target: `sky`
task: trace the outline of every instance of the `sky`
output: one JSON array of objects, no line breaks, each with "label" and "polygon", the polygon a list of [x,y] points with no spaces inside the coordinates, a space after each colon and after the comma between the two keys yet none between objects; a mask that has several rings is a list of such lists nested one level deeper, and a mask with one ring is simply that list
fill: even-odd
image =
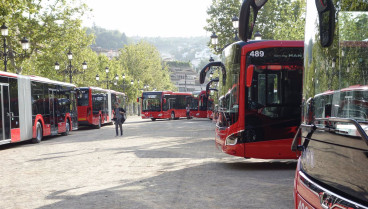
[{"label": "sky", "polygon": [[205,36],[210,36],[210,33],[205,31],[203,28],[206,24],[206,20],[208,16],[206,12],[208,8],[211,4],[213,0],[85,0],[84,2],[93,10],[83,18],[83,26],[91,27],[94,22],[97,26],[112,30],[118,30],[125,33],[128,36],[155,37],[182,37]]}]

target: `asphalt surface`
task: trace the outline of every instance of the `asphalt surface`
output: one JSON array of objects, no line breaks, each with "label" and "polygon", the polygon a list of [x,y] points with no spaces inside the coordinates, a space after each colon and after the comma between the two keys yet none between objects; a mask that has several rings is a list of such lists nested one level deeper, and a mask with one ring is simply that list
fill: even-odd
[{"label": "asphalt surface", "polygon": [[124,125],[124,137],[115,137],[114,125],[107,125],[98,130],[84,127],[68,136],[47,137],[39,144],[22,143],[0,146],[0,208],[127,208],[266,208],[293,208],[293,178],[297,161],[245,159],[227,155],[217,150],[214,144],[214,124],[207,119],[158,120],[154,122],[130,116]]}]

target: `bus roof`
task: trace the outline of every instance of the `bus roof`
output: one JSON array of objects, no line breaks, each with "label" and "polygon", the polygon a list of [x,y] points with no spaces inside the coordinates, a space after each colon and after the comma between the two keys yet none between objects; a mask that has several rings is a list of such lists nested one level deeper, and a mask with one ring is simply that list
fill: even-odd
[{"label": "bus roof", "polygon": [[116,94],[125,96],[125,93],[119,92],[114,90],[110,90],[110,92]]},{"label": "bus roof", "polygon": [[76,87],[76,85],[74,84],[63,82],[52,80],[48,78],[42,77],[41,76],[29,75],[28,78],[29,76],[32,81],[44,82],[43,83],[55,84],[63,86]]},{"label": "bus roof", "polygon": [[1,71],[0,72],[0,76],[12,77],[16,77],[14,78],[18,77],[18,74],[12,73]]},{"label": "bus roof", "polygon": [[109,90],[98,87],[81,87],[77,88],[80,89],[84,90],[89,89],[103,91],[108,92],[112,90]]}]

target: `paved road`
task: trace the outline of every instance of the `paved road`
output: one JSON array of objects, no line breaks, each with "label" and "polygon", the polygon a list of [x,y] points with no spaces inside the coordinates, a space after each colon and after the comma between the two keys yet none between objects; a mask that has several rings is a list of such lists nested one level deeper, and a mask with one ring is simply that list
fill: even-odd
[{"label": "paved road", "polygon": [[124,125],[124,137],[114,138],[114,126],[105,126],[99,130],[86,128],[73,132],[67,137],[60,136],[47,138],[39,144],[22,143],[13,145],[0,146],[0,208],[126,208],[254,208],[293,208],[292,192],[294,171],[296,165],[296,161],[282,161],[245,159],[229,156],[218,151],[214,145],[214,125],[209,120],[201,119],[187,120],[183,119],[174,121],[164,120],[152,122],[147,120],[142,120],[137,117],[130,117]]}]

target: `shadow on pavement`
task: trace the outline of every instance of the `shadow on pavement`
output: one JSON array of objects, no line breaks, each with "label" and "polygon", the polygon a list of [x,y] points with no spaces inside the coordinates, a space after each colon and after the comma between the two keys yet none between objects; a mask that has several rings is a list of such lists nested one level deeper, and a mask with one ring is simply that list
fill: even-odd
[{"label": "shadow on pavement", "polygon": [[[285,169],[291,169],[290,163],[278,162],[274,162],[258,163],[247,162],[241,163],[229,163],[213,162],[171,171],[169,170],[161,170],[151,174],[153,177],[130,182],[122,177],[116,186],[77,195],[78,191],[71,187],[71,191],[63,190],[52,193],[45,198],[49,199],[58,200],[60,201],[50,205],[40,207],[41,209],[52,208],[58,209],[71,208],[180,208],[293,208],[293,172],[285,172]],[[271,169],[273,173],[271,178],[267,177]]]}]

